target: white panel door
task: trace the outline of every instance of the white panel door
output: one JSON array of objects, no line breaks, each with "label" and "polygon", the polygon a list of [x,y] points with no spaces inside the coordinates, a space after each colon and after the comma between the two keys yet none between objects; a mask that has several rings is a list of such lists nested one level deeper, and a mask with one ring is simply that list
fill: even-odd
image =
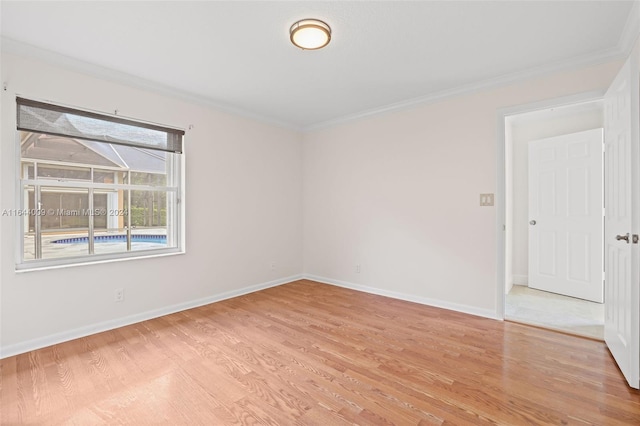
[{"label": "white panel door", "polygon": [[603,135],[602,128],[544,139],[529,142],[529,287],[601,303],[603,302],[603,256],[602,252],[603,224],[602,220],[603,188],[602,177]]},{"label": "white panel door", "polygon": [[620,369],[631,387],[638,388],[640,369],[640,321],[639,317],[640,305],[640,283],[638,245],[632,237],[640,231],[638,225],[640,189],[638,170],[640,165],[639,146],[639,77],[637,53],[634,53],[627,61],[605,95],[605,235],[604,240],[605,262],[605,340]]}]

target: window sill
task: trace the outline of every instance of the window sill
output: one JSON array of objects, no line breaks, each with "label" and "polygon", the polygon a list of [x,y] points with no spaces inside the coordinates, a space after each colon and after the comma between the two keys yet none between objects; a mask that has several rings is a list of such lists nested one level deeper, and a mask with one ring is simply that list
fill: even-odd
[{"label": "window sill", "polygon": [[99,264],[146,259],[153,258],[180,255],[187,253],[184,249],[176,248],[173,249],[146,251],[141,251],[134,256],[128,255],[120,257],[115,257],[111,255],[107,257],[97,255],[89,257],[82,257],[36,261],[31,261],[15,265],[15,273],[24,273],[38,271],[67,268]]}]

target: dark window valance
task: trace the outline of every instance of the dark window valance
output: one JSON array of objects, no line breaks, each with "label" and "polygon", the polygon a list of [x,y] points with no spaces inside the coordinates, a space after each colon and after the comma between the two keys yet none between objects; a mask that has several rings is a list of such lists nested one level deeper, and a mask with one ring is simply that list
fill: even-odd
[{"label": "dark window valance", "polygon": [[182,153],[182,142],[184,131],[142,122],[65,107],[17,97],[17,104],[18,108],[17,125],[18,130],[23,130],[87,140],[158,150],[176,153]]}]

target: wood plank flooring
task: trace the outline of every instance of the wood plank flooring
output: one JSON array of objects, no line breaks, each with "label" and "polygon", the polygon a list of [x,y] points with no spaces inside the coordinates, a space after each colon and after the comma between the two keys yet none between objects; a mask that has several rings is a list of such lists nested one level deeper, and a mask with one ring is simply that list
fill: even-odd
[{"label": "wood plank flooring", "polygon": [[603,343],[513,323],[496,321],[303,280],[1,360],[0,365],[0,424],[91,425],[95,424],[244,425],[359,425],[496,424],[506,425],[547,424],[640,425],[640,393],[628,387]]}]

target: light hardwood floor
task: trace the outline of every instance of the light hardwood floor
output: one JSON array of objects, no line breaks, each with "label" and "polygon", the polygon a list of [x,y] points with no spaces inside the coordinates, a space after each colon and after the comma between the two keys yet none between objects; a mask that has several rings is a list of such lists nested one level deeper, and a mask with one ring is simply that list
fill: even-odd
[{"label": "light hardwood floor", "polygon": [[640,425],[640,393],[628,387],[603,343],[518,324],[486,319],[303,280],[297,282],[0,360],[0,422],[4,424],[159,424],[184,425],[264,424],[268,425],[415,424],[551,424]]}]

